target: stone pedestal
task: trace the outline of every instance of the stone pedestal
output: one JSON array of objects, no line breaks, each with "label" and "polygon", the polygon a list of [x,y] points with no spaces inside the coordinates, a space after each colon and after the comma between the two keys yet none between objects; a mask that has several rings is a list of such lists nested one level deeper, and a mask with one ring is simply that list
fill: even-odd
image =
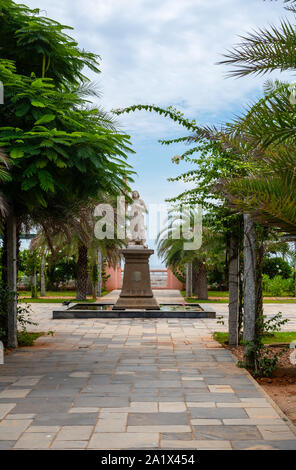
[{"label": "stone pedestal", "polygon": [[149,258],[154,252],[154,250],[147,249],[141,246],[135,246],[122,250],[122,253],[125,259],[124,273],[122,289],[119,298],[113,308],[113,310],[141,309],[152,310],[159,310],[159,306],[153,295],[151,287],[149,264]]}]

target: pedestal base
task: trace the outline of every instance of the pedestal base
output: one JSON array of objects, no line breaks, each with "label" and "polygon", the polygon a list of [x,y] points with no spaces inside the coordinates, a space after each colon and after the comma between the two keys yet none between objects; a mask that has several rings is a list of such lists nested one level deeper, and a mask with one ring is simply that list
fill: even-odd
[{"label": "pedestal base", "polygon": [[138,248],[131,247],[122,251],[125,261],[123,283],[121,292],[119,298],[113,308],[113,310],[139,309],[152,310],[159,310],[159,306],[153,294],[151,287],[149,264],[149,258],[155,251],[136,246]]}]

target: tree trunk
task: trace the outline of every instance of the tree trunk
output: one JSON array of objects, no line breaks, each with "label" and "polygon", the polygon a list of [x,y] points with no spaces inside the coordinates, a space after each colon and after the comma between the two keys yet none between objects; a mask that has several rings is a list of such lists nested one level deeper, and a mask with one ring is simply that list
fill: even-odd
[{"label": "tree trunk", "polygon": [[229,281],[229,337],[228,341],[230,346],[238,346],[239,322],[239,303],[240,299],[239,294],[240,294],[239,285],[239,241],[237,237],[233,234],[231,234],[229,244],[229,267],[228,271]]},{"label": "tree trunk", "polygon": [[199,261],[193,264],[193,291],[196,296],[200,299],[207,300],[208,298],[208,294],[207,275],[205,263],[201,261]]},{"label": "tree trunk", "polygon": [[294,243],[294,251],[295,249],[294,258],[294,295],[296,298],[296,240]]},{"label": "tree trunk", "polygon": [[88,287],[88,248],[84,245],[80,245],[78,249],[77,275],[77,287],[76,300],[86,300],[87,291]]},{"label": "tree trunk", "polygon": [[8,288],[13,294],[9,300],[8,305],[8,325],[7,346],[11,348],[15,348],[18,346],[17,335],[17,270],[16,249],[17,245],[16,232],[16,218],[12,207],[11,206],[7,220],[7,282]]},{"label": "tree trunk", "polygon": [[33,274],[31,278],[31,295],[34,299],[38,297],[37,292],[37,280],[36,265],[34,265],[34,270]]},{"label": "tree trunk", "polygon": [[226,290],[229,290],[229,273],[230,265],[231,247],[231,235],[230,237],[227,233],[226,240],[225,261],[225,270],[224,268],[225,278]]},{"label": "tree trunk", "polygon": [[2,250],[2,258],[1,262],[2,266],[2,283],[3,287],[7,287],[8,280],[7,279],[7,222],[6,220],[3,224],[3,231]]},{"label": "tree trunk", "polygon": [[45,290],[45,254],[42,254],[41,264],[40,271],[40,297],[44,297],[46,293]]},{"label": "tree trunk", "polygon": [[[255,329],[257,305],[256,286],[256,236],[255,225],[252,218],[249,214],[244,214],[244,326],[243,337],[244,341],[251,343],[255,340]],[[244,359],[247,364],[253,365],[253,359],[249,353],[250,346],[247,344],[244,348]]]},{"label": "tree trunk", "polygon": [[[264,252],[264,248],[263,237],[260,241],[260,243],[258,247],[257,245],[256,268],[256,320],[260,317],[264,316],[263,315],[263,297],[262,278],[263,270]],[[256,328],[255,330],[255,335],[256,333]]]},{"label": "tree trunk", "polygon": [[99,296],[99,298],[102,294],[102,254],[100,250],[99,249],[97,254],[98,268],[98,274],[97,291],[97,296]]},{"label": "tree trunk", "polygon": [[191,297],[192,295],[192,263],[186,263],[186,297]]},{"label": "tree trunk", "polygon": [[94,288],[91,277],[90,273],[88,271],[87,287],[87,295],[92,295],[93,297],[94,293]]}]

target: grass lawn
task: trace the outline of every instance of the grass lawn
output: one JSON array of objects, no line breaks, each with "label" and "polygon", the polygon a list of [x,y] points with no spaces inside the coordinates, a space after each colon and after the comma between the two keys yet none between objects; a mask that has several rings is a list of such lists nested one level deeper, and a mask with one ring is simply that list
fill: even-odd
[{"label": "grass lawn", "polygon": [[61,303],[65,301],[69,302],[69,301],[77,303],[91,303],[95,302],[92,298],[84,301],[77,301],[74,297],[73,299],[65,298],[58,298],[60,299],[52,298],[33,298],[29,297],[29,298],[18,299],[18,303]]},{"label": "grass lawn", "polygon": [[[46,296],[55,297],[75,297],[76,293],[76,291],[74,290],[67,290],[63,291],[46,291]],[[31,291],[19,291],[19,295],[24,296],[31,296]],[[38,292],[38,295],[40,295],[40,292]]]},{"label": "grass lawn", "polygon": [[[197,299],[197,297],[186,297],[186,293],[185,291],[181,291],[181,293],[187,303],[228,303],[229,301],[228,295],[228,291],[209,291],[208,294],[209,298],[207,300]],[[263,299],[263,303],[296,303],[296,299],[292,297],[288,299],[284,298],[279,297],[281,296],[275,296],[278,298],[274,299],[267,298]],[[289,296],[288,292],[287,295],[282,296],[285,297]],[[271,297],[270,295],[266,295],[266,297]],[[219,300],[216,299],[219,298]]]},{"label": "grass lawn", "polygon": [[[31,291],[19,291],[19,298],[18,302],[25,303],[23,302],[34,303],[61,303],[65,301],[71,301],[77,303],[76,296],[76,291],[47,291],[45,297],[31,298]],[[96,301],[91,296],[87,296],[87,300],[83,301],[79,301],[79,303],[92,303]],[[102,291],[102,296],[108,295],[109,291]],[[37,294],[40,296],[40,293]],[[25,298],[20,298],[23,297]]]},{"label": "grass lawn", "polygon": [[[281,343],[288,344],[295,340],[296,340],[296,332],[288,332],[284,331],[286,332],[276,332],[271,335],[273,336],[265,336],[263,339],[263,343],[266,344]],[[228,343],[228,333],[226,332],[215,332],[213,336],[215,340],[219,342],[223,346]]]},{"label": "grass lawn", "polygon": [[18,334],[18,344],[20,347],[27,346],[32,346],[36,340],[37,339],[41,336],[45,335],[45,333],[43,332],[33,332],[23,331],[19,331]]}]

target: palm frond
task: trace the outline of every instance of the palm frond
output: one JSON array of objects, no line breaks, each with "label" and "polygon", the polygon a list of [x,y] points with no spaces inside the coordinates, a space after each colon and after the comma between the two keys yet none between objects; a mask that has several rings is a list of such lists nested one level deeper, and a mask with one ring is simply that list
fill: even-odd
[{"label": "palm frond", "polygon": [[294,71],[296,68],[296,32],[294,26],[286,20],[282,20],[280,28],[271,25],[270,29],[260,29],[244,37],[241,35],[241,42],[231,50],[224,54],[225,60],[220,61],[219,64],[229,65],[233,68],[228,75],[234,77],[241,77],[252,74],[256,75],[269,73],[275,70],[285,71],[290,70]]}]

